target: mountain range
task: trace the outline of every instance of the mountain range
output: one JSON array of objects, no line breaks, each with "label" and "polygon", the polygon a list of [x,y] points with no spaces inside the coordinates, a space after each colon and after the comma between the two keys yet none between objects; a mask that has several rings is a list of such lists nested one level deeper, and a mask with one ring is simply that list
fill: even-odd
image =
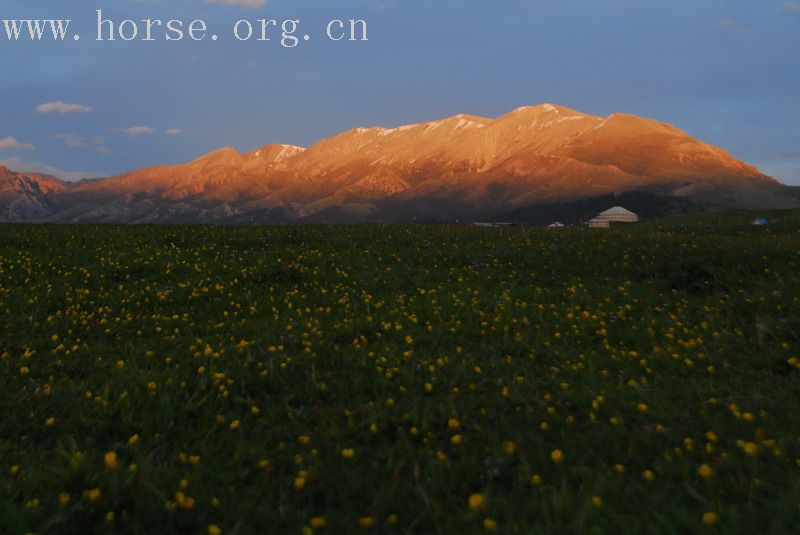
[{"label": "mountain range", "polygon": [[277,223],[295,222],[442,221],[506,218],[510,220],[535,221],[537,212],[556,218],[563,207],[562,219],[578,218],[570,207],[587,205],[587,200],[626,195],[631,204],[644,203],[656,213],[731,208],[778,209],[800,207],[797,190],[783,185],[721,149],[695,139],[670,124],[620,113],[600,118],[552,104],[519,108],[495,119],[462,114],[441,120],[392,128],[355,128],[305,148],[288,145],[267,145],[246,154],[225,147],[185,164],[150,167],[99,180],[69,183],[50,176],[12,171],[0,166],[0,221],[135,223]]}]

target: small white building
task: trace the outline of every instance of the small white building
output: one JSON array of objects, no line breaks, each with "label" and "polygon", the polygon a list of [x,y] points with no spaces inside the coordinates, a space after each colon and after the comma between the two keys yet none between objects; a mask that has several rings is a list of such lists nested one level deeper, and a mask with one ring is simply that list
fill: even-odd
[{"label": "small white building", "polygon": [[554,229],[560,229],[565,227],[566,226],[562,223],[558,221],[556,221],[547,226],[549,227],[547,228]]},{"label": "small white building", "polygon": [[592,228],[609,228],[612,223],[634,223],[639,221],[638,215],[620,206],[616,206],[598,214],[596,217],[589,221],[588,225]]}]

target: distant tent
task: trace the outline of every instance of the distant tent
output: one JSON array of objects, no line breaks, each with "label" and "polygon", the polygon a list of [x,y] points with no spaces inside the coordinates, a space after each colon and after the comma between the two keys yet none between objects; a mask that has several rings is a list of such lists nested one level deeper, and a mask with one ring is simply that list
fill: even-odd
[{"label": "distant tent", "polygon": [[751,223],[754,225],[759,226],[763,226],[768,225],[768,221],[764,218],[757,218]]},{"label": "distant tent", "polygon": [[620,206],[616,206],[599,214],[593,219],[589,221],[589,226],[593,228],[609,228],[612,223],[634,223],[639,221],[638,215]]},{"label": "distant tent", "polygon": [[547,228],[564,228],[565,226],[564,224],[558,221],[556,221],[547,226],[549,227]]}]

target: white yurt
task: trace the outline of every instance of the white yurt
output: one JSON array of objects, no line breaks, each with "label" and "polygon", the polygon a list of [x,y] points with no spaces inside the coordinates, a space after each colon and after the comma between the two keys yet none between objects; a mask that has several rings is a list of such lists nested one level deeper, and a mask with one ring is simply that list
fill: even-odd
[{"label": "white yurt", "polygon": [[596,217],[589,221],[589,226],[593,228],[609,228],[612,223],[634,223],[639,221],[638,215],[620,206],[615,206],[597,215]]}]

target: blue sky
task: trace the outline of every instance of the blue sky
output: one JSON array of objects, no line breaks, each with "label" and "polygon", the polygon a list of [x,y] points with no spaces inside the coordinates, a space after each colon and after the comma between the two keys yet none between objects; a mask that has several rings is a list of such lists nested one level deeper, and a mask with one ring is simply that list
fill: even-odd
[{"label": "blue sky", "polygon": [[[800,185],[800,1],[760,0],[268,0],[261,8],[227,4],[260,4],[259,0],[1,0],[0,18],[69,18],[82,40],[63,43],[0,42],[0,160],[15,169],[50,171],[67,178],[113,174],[147,165],[184,162],[223,145],[246,151],[271,141],[305,145],[354,126],[392,126],[464,113],[495,117],[519,106],[551,101],[599,116],[619,111],[665,120],[703,140],[718,145],[785,182]],[[96,8],[113,20],[153,18],[205,19],[218,42],[95,42]],[[299,35],[308,33],[312,38],[293,49],[281,48],[277,42],[237,42],[230,34],[234,22],[242,18],[253,20],[264,17],[302,19]],[[369,42],[331,42],[323,37],[328,20],[362,18],[369,23]],[[38,106],[56,101],[81,107],[50,106],[50,113],[37,112]]]}]

